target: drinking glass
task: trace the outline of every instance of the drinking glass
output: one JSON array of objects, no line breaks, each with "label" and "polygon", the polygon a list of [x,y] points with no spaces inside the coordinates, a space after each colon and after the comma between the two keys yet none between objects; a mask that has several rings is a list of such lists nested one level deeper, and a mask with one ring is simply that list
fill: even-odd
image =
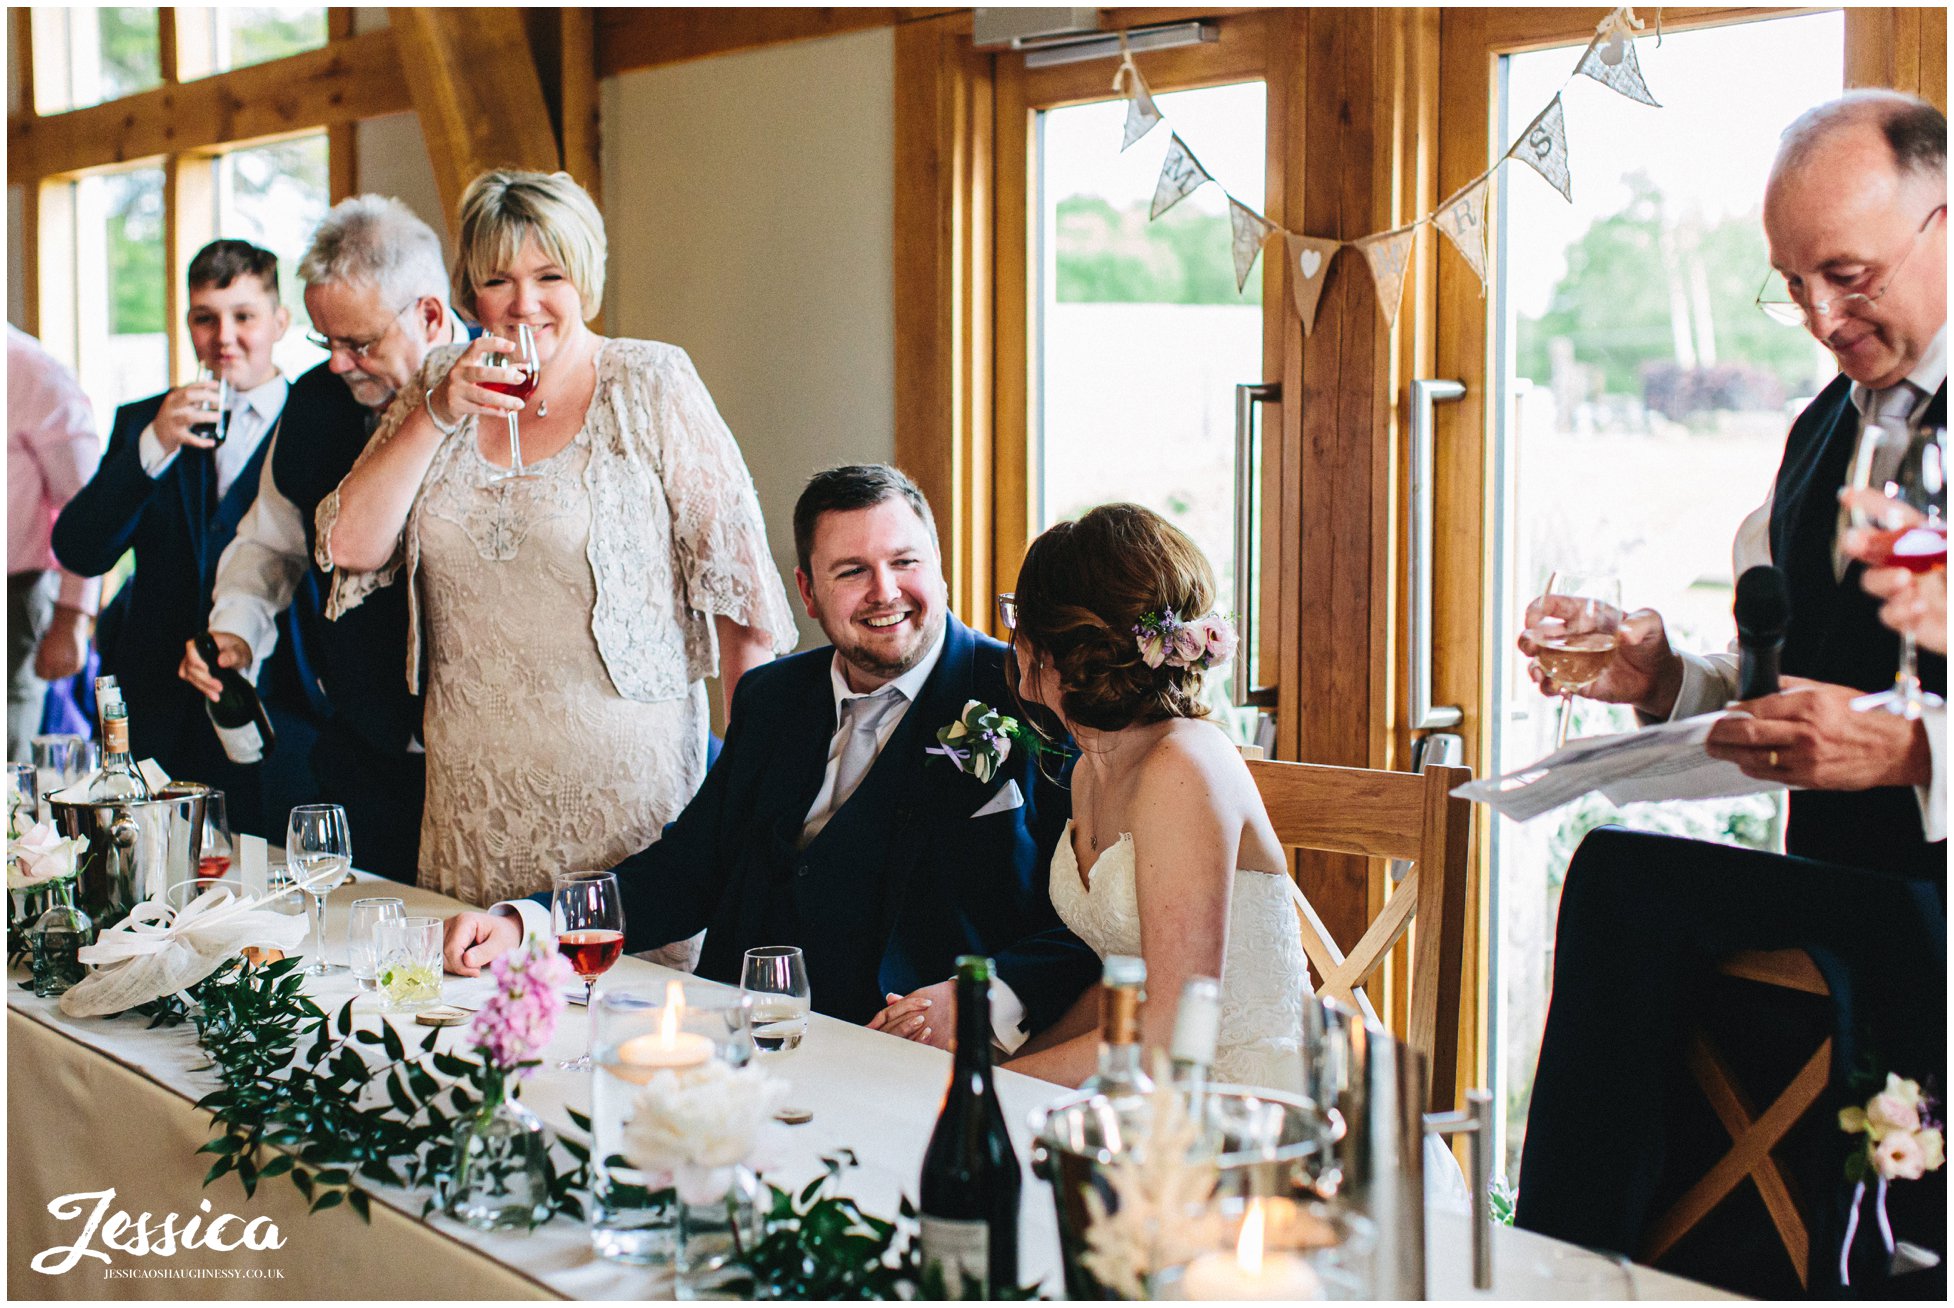
[{"label": "drinking glass", "polygon": [[[558,949],[585,983],[587,1007],[598,977],[614,965],[622,953],[624,941],[624,918],[616,875],[609,870],[581,870],[553,874],[551,916]],[[558,1065],[565,1070],[582,1070],[591,1067],[589,1048],[578,1058],[564,1061]]]},{"label": "drinking glass", "polygon": [[266,866],[266,907],[273,911],[289,916],[297,916],[306,913],[305,898],[297,889],[298,875],[285,863],[275,863]]},{"label": "drinking glass", "polygon": [[324,906],[330,892],[349,878],[351,867],[350,836],[344,807],[330,803],[298,806],[291,811],[286,844],[286,860],[308,896],[312,912],[313,960],[304,970],[308,975],[321,976],[344,969],[344,965],[328,963],[324,957]]},{"label": "drinking glass", "polygon": [[360,991],[373,991],[379,988],[379,975],[376,927],[384,920],[405,918],[404,902],[396,897],[372,897],[355,900],[349,912],[348,939],[349,967]]},{"label": "drinking glass", "polygon": [[215,382],[219,389],[214,411],[208,420],[200,419],[192,423],[190,430],[192,434],[210,440],[221,446],[227,437],[232,395],[231,385],[225,377],[217,374],[207,365],[199,365],[197,376],[197,382]]},{"label": "drinking glass", "polygon": [[233,865],[234,845],[227,817],[225,792],[213,789],[206,792],[204,824],[198,864],[198,877],[205,886],[212,886],[225,879]]},{"label": "drinking glass", "polygon": [[46,795],[61,790],[83,778],[83,737],[73,734],[58,733],[33,736],[31,743],[32,762],[37,771],[39,794]]},{"label": "drinking glass", "polygon": [[439,917],[388,917],[376,922],[374,934],[378,989],[384,1012],[415,1012],[441,1002],[443,979],[442,945],[444,927]]},{"label": "drinking glass", "polygon": [[23,834],[41,819],[38,798],[38,771],[31,763],[10,763],[8,765],[11,779],[8,794],[8,810],[9,834]]},{"label": "drinking glass", "polygon": [[740,989],[753,998],[752,1025],[756,1049],[764,1054],[793,1052],[805,1036],[810,1000],[810,990],[803,952],[799,947],[774,946],[750,949],[745,952]]},{"label": "drinking glass", "polygon": [[[1870,423],[1861,431],[1848,481],[1854,491],[1874,490],[1882,493],[1892,506],[1885,511],[1869,512],[1856,507],[1851,512],[1852,525],[1871,530],[1868,545],[1875,565],[1900,567],[1921,574],[1945,570],[1947,533],[1945,469],[1946,449],[1945,430],[1939,427],[1907,428],[1896,424]],[[1921,688],[1917,670],[1917,653],[1913,637],[1902,632],[1900,664],[1893,689],[1853,700],[1854,710],[1883,711],[1915,720],[1944,701]]]},{"label": "drinking glass", "polygon": [[[517,369],[523,374],[521,380],[513,382],[487,381],[481,383],[484,388],[522,400],[526,404],[536,387],[540,371],[532,328],[527,324],[517,324],[513,330],[515,349],[511,352],[494,352],[484,357],[485,365],[492,367]],[[505,412],[509,440],[511,463],[507,472],[500,474],[497,479],[532,477],[535,473],[524,468],[522,462],[517,412]]]},{"label": "drinking glass", "polygon": [[1535,659],[1560,695],[1554,749],[1565,745],[1573,697],[1594,684],[1606,670],[1617,649],[1621,616],[1619,582],[1610,575],[1556,570],[1551,573],[1539,601],[1540,613],[1525,630],[1538,649]]}]

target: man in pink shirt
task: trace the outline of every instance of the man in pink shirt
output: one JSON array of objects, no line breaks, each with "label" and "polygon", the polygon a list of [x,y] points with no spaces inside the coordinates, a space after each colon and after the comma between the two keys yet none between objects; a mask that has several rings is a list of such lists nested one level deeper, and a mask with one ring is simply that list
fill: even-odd
[{"label": "man in pink shirt", "polygon": [[7,477],[9,594],[8,635],[8,758],[26,762],[32,736],[39,731],[46,681],[72,676],[83,668],[100,598],[101,580],[80,577],[58,567],[50,545],[51,527],[62,508],[92,477],[100,461],[102,445],[89,403],[74,376],[34,339],[8,325],[8,438]]}]

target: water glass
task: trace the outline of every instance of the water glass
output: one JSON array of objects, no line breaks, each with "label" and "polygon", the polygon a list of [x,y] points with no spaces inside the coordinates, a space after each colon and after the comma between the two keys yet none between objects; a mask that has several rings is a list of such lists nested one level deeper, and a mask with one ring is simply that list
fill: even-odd
[{"label": "water glass", "polygon": [[405,918],[404,902],[396,897],[372,897],[355,900],[350,909],[348,931],[349,968],[361,991],[373,991],[379,988],[378,956],[376,946],[376,929],[381,921]]},{"label": "water glass", "polygon": [[23,834],[40,820],[38,771],[31,763],[9,763],[10,781],[8,793],[9,834]]},{"label": "water glass", "polygon": [[45,795],[61,790],[83,778],[84,746],[87,742],[82,736],[64,733],[36,735],[31,741],[32,762],[38,774],[38,794]]},{"label": "water glass", "polygon": [[322,976],[343,969],[343,965],[326,963],[324,941],[324,908],[327,895],[350,877],[352,863],[349,831],[344,808],[335,804],[300,805],[291,811],[286,844],[287,861],[312,904],[312,962],[303,970],[311,976]]},{"label": "water glass", "polygon": [[303,915],[306,911],[306,898],[297,888],[298,876],[286,863],[273,863],[266,867],[266,900],[264,906],[272,911],[291,916]]},{"label": "water glass", "polygon": [[810,1004],[810,991],[803,952],[799,947],[769,946],[745,951],[740,989],[752,999],[753,1038],[756,1047],[762,1054],[785,1053],[797,1049],[805,1035]]},{"label": "water glass", "polygon": [[377,979],[383,1012],[416,1012],[441,1002],[443,975],[442,953],[443,925],[440,918],[426,917],[382,918],[374,927]]}]

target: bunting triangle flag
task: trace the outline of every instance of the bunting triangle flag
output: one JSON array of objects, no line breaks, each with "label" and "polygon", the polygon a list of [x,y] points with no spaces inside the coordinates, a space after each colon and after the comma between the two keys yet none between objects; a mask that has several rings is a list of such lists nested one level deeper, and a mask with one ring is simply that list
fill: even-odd
[{"label": "bunting triangle flag", "polygon": [[1482,177],[1440,206],[1434,217],[1434,223],[1450,240],[1480,280],[1483,294],[1488,256],[1488,243],[1486,219],[1490,180],[1489,174]]},{"label": "bunting triangle flag", "polygon": [[1533,167],[1571,203],[1571,170],[1561,94],[1557,93],[1555,97],[1520,135],[1508,151],[1508,157],[1518,158]]},{"label": "bunting triangle flag", "polygon": [[1133,67],[1131,71],[1132,94],[1128,100],[1121,150],[1126,150],[1142,138],[1164,119],[1155,104],[1149,88],[1137,68]]},{"label": "bunting triangle flag", "polygon": [[1199,187],[1212,179],[1178,135],[1174,133],[1160,174],[1150,210],[1150,221],[1156,220]]},{"label": "bunting triangle flag", "polygon": [[1274,225],[1230,196],[1229,204],[1232,238],[1232,250],[1239,294],[1244,290],[1247,277],[1252,269],[1270,232],[1274,230]]},{"label": "bunting triangle flag", "polygon": [[1371,269],[1379,302],[1388,327],[1393,324],[1398,311],[1416,229],[1416,225],[1352,242],[1364,256]]},{"label": "bunting triangle flag", "polygon": [[1340,247],[1340,242],[1287,233],[1288,271],[1298,314],[1306,335],[1310,332],[1325,282],[1330,261]]},{"label": "bunting triangle flag", "polygon": [[1613,23],[1613,15],[1604,30],[1589,44],[1576,71],[1597,81],[1630,99],[1655,107],[1661,107],[1650,92],[1639,66],[1632,35],[1624,24]]}]

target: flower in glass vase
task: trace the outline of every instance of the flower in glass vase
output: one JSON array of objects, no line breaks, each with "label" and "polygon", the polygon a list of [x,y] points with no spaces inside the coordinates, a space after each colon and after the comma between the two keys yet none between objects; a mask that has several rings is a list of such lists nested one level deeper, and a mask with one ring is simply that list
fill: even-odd
[{"label": "flower in glass vase", "polygon": [[653,1074],[638,1094],[625,1136],[632,1164],[647,1171],[671,1173],[680,1198],[691,1204],[710,1204],[723,1197],[733,1183],[735,1167],[761,1171],[785,1133],[772,1119],[786,1095],[786,1084],[755,1065],[737,1069],[717,1058],[683,1071],[662,1070]]},{"label": "flower in glass vase", "polygon": [[12,891],[31,891],[74,876],[81,856],[88,848],[87,837],[62,838],[52,822],[35,823],[25,834],[10,839],[8,847],[8,889]]}]

